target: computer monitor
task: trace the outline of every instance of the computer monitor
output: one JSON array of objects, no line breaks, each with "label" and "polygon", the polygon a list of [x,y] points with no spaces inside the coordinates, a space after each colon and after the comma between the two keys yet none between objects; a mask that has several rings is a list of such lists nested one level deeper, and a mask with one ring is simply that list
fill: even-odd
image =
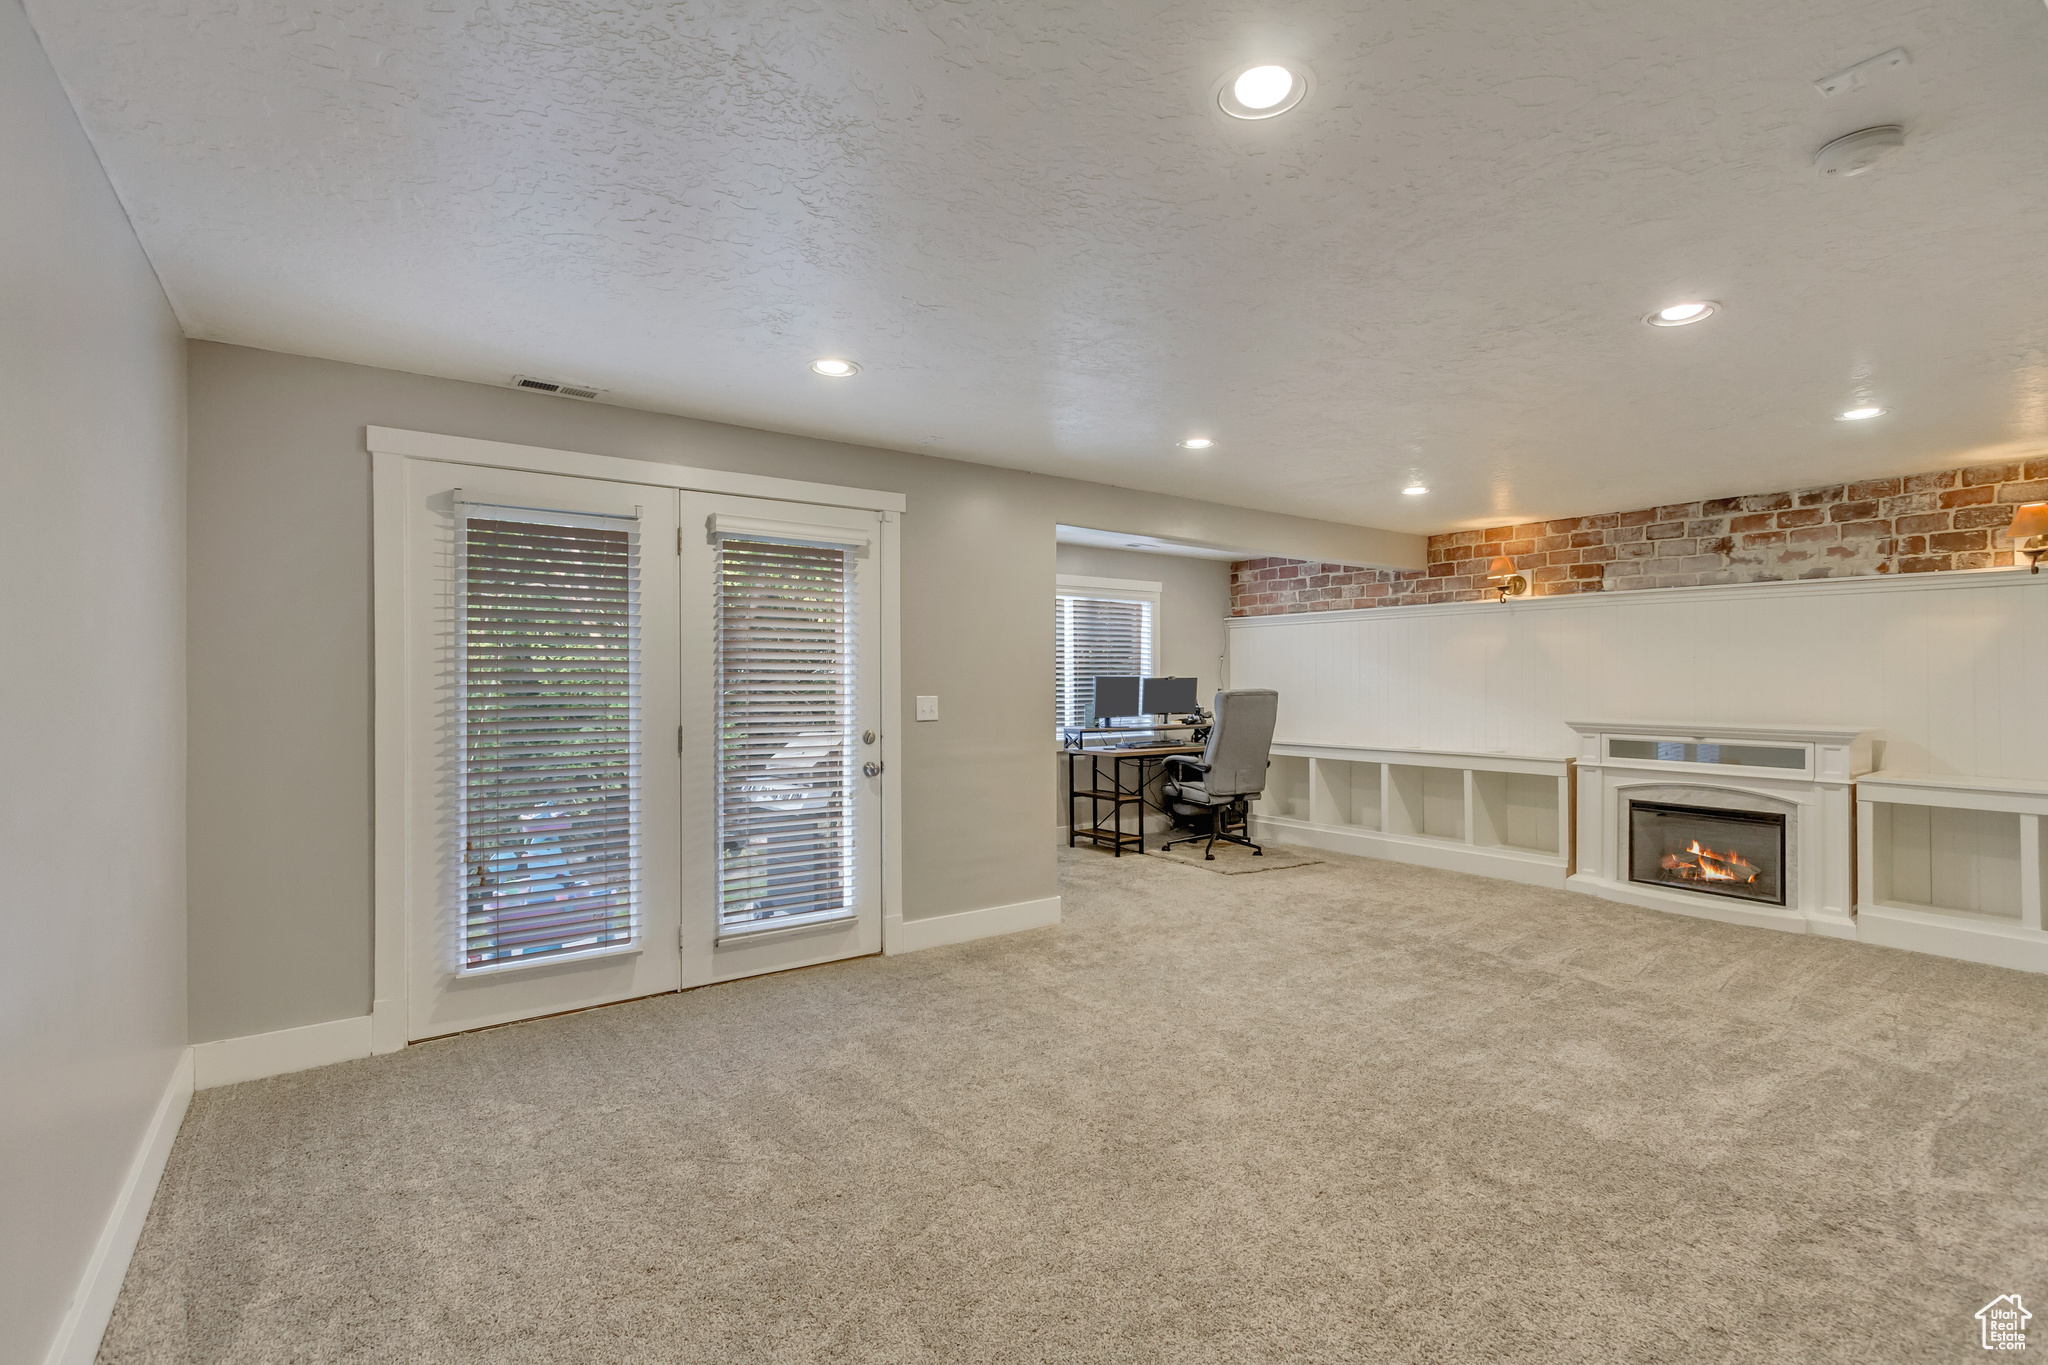
[{"label": "computer monitor", "polygon": [[1135,676],[1103,675],[1093,678],[1093,720],[1099,723],[1110,720],[1136,717],[1144,714],[1141,705],[1141,678]]},{"label": "computer monitor", "polygon": [[1197,679],[1193,677],[1146,677],[1141,682],[1140,711],[1147,715],[1168,715],[1190,713],[1197,709]]}]

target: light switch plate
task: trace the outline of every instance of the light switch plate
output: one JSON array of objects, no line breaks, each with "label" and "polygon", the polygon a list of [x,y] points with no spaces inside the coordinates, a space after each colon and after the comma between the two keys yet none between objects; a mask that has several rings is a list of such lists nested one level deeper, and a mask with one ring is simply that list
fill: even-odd
[{"label": "light switch plate", "polygon": [[937,721],[939,717],[939,700],[937,696],[918,696],[914,699],[916,704],[915,717],[918,722]]}]

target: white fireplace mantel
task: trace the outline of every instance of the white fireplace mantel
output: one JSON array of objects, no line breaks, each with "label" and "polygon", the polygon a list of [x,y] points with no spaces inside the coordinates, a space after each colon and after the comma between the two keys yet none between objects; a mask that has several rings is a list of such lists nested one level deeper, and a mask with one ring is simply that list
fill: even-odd
[{"label": "white fireplace mantel", "polygon": [[[1735,725],[1688,722],[1605,721],[1568,723],[1579,736],[1577,813],[1578,865],[1568,887],[1616,901],[1734,923],[1855,938],[1852,885],[1853,789],[1857,777],[1873,769],[1874,730],[1836,726]],[[1786,816],[1786,904],[1781,907],[1629,881],[1627,864],[1630,799],[1671,801],[1741,810],[1782,811]],[[1769,751],[1768,762],[1755,764],[1686,761],[1682,758],[1645,756],[1644,747],[1680,745],[1754,746]]]}]

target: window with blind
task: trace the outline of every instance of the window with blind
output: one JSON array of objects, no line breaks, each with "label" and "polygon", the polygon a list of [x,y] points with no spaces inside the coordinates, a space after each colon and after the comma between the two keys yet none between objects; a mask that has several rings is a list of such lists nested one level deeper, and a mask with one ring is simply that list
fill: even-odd
[{"label": "window with blind", "polygon": [[717,630],[718,839],[720,889],[718,935],[724,938],[850,917],[857,913],[853,839],[856,693],[854,580],[847,547],[722,539],[718,551]]},{"label": "window with blind", "polygon": [[1055,648],[1056,676],[1056,728],[1093,725],[1094,677],[1101,675],[1149,675],[1153,674],[1156,602],[1143,599],[1087,595],[1079,592],[1056,595]]},{"label": "window with blind", "polygon": [[461,521],[459,710],[464,896],[460,965],[464,972],[619,948],[635,938],[638,889],[639,690],[638,533],[633,521],[563,514],[559,522],[477,515]]}]

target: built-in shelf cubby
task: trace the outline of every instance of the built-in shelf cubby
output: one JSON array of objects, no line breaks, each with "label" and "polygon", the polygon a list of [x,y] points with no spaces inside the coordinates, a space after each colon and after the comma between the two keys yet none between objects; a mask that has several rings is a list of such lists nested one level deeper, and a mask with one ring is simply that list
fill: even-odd
[{"label": "built-in shelf cubby", "polygon": [[2011,812],[1884,802],[1875,804],[1875,844],[1882,854],[1874,863],[1873,902],[1946,912],[1982,915],[2015,923],[2020,921],[2021,815]]},{"label": "built-in shelf cubby", "polygon": [[1311,762],[1307,758],[1281,755],[1276,752],[1272,757],[1267,786],[1260,808],[1275,815],[1305,821],[1311,817]]},{"label": "built-in shelf cubby", "polygon": [[1569,839],[1561,818],[1559,786],[1546,775],[1514,772],[1474,771],[1472,775],[1473,797],[1473,843],[1483,845],[1493,845],[1535,853],[1558,854]]},{"label": "built-in shelf cubby", "polygon": [[1275,743],[1266,794],[1253,806],[1255,834],[1275,841],[1561,887],[1570,872],[1572,765],[1570,759],[1527,755]]},{"label": "built-in shelf cubby", "polygon": [[1882,771],[1858,778],[1858,937],[1865,941],[2028,970],[2048,971],[2048,935],[2043,929],[2044,832],[2048,819],[2048,782],[1945,776]]},{"label": "built-in shelf cubby", "polygon": [[1327,760],[1314,761],[1289,758],[1290,762],[1311,761],[1313,765],[1312,794],[1309,818],[1312,823],[1347,829],[1377,829],[1381,828],[1382,765],[1371,761]]},{"label": "built-in shelf cubby", "polygon": [[1463,770],[1406,764],[1386,764],[1388,801],[1383,829],[1390,833],[1461,842],[1465,841],[1465,775]]}]

